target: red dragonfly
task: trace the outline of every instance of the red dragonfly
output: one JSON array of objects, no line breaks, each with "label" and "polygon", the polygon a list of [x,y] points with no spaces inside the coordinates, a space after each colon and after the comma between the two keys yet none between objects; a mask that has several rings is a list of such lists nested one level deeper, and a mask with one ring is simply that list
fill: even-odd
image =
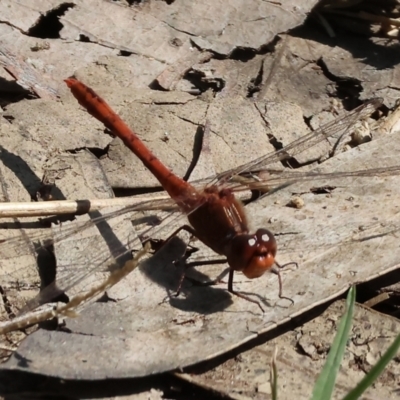
[{"label": "red dragonfly", "polygon": [[[242,271],[248,278],[256,278],[269,270],[276,271],[279,279],[279,296],[283,298],[281,276],[275,259],[277,248],[276,241],[272,233],[265,229],[258,229],[255,234],[249,233],[245,214],[242,205],[234,196],[235,189],[243,190],[243,184],[236,184],[231,177],[254,170],[279,161],[285,161],[324,140],[341,132],[346,132],[356,121],[370,115],[382,102],[381,98],[370,100],[344,117],[327,124],[319,129],[304,136],[278,151],[255,160],[245,165],[220,175],[218,179],[223,182],[223,187],[213,184],[203,190],[198,190],[192,185],[176,176],[159,161],[106,103],[94,91],[75,79],[69,78],[66,82],[81,105],[115,134],[120,137],[154,174],[178,206],[186,213],[191,224],[179,229],[185,229],[197,237],[214,251],[227,257],[229,272],[228,291],[257,304],[262,308],[259,303],[233,290],[233,277],[235,271]],[[355,176],[397,175],[400,171],[400,165],[390,168],[386,168],[327,174],[310,173],[293,173],[280,175],[275,179],[268,179],[267,185],[285,184],[320,178],[333,178]],[[99,262],[95,267],[80,274],[69,272],[68,281],[58,281],[57,285],[61,291],[65,292],[105,264]],[[25,310],[30,310],[54,298],[54,291],[51,287],[29,303]],[[57,241],[63,240],[71,236],[77,231],[73,228],[65,232]],[[265,182],[256,182],[250,187],[265,188]],[[92,221],[77,229],[84,229],[98,221]],[[129,210],[124,209],[117,213],[120,214]],[[110,219],[112,215],[103,217]]]},{"label": "red dragonfly", "polygon": [[[285,298],[282,294],[282,282],[279,270],[280,266],[276,261],[277,245],[275,237],[268,229],[260,228],[254,234],[250,233],[244,209],[241,203],[235,198],[232,188],[222,188],[212,185],[200,191],[171,172],[144,144],[140,139],[108,105],[103,99],[96,94],[93,90],[74,78],[70,78],[65,81],[78,102],[93,116],[101,122],[125,143],[124,144],[136,155],[158,180],[170,196],[187,216],[190,225],[185,225],[177,230],[174,235],[180,230],[184,229],[192,234],[218,254],[225,256],[229,267],[228,291],[233,294],[255,303],[263,310],[258,302],[233,290],[233,279],[235,271],[241,271],[246,277],[251,279],[260,277],[267,271],[272,271],[278,275],[279,283],[279,298]],[[308,137],[304,137],[301,142],[296,142],[269,157],[268,162],[282,160],[287,158],[287,152],[293,149],[299,152],[306,146],[308,147],[332,135],[328,128],[318,134],[313,133]],[[368,112],[368,114],[380,104],[381,100],[375,99],[349,115],[353,117]],[[264,157],[228,173],[241,173],[244,169],[253,168],[266,161]],[[350,122],[343,119],[342,124]]]}]

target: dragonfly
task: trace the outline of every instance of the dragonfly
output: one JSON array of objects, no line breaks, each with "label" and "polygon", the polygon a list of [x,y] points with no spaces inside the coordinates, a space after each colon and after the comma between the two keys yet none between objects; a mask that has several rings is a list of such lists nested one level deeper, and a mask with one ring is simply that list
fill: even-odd
[{"label": "dragonfly", "polygon": [[[243,189],[243,184],[236,182],[234,178],[241,174],[261,168],[277,162],[283,162],[324,140],[341,132],[347,132],[355,122],[368,116],[382,104],[382,99],[372,99],[343,117],[331,122],[293,142],[280,150],[259,158],[220,175],[209,183],[205,189],[200,190],[175,175],[156,158],[105,101],[92,90],[74,78],[70,78],[65,81],[79,102],[92,115],[99,120],[128,146],[157,178],[176,204],[187,216],[190,225],[185,225],[178,230],[185,229],[217,253],[226,257],[229,267],[228,292],[257,304],[262,309],[261,304],[233,290],[233,278],[235,272],[240,271],[250,279],[259,277],[267,271],[273,271],[277,273],[279,281],[279,296],[283,298],[281,277],[276,259],[277,251],[277,242],[272,232],[264,228],[259,229],[254,233],[249,232],[246,215],[242,205],[235,197],[235,192]],[[268,185],[284,185],[300,181],[321,178],[321,174],[310,172],[281,174],[275,179],[269,179]],[[400,171],[400,166],[391,168],[324,174],[328,178],[351,176],[394,175]],[[92,269],[68,280],[68,284],[58,281],[57,286],[60,292],[66,290],[82,280],[101,266],[97,265]],[[27,309],[32,309],[50,299],[42,294],[31,303]],[[64,233],[59,240],[65,239],[75,233],[75,228]],[[265,182],[255,182],[254,187],[258,189],[265,186]],[[98,221],[94,220],[78,229],[85,229]],[[120,210],[119,215],[128,210]],[[46,293],[53,293],[50,288]],[[164,206],[169,202],[161,202]],[[116,215],[109,215],[106,219]]]},{"label": "dragonfly", "polygon": [[235,197],[231,189],[221,189],[214,185],[208,186],[202,191],[198,191],[193,185],[177,176],[164,165],[144,144],[140,139],[110,107],[107,103],[91,89],[78,80],[71,78],[65,81],[78,102],[93,116],[101,122],[125,143],[124,144],[136,155],[158,180],[162,186],[179,207],[187,216],[190,225],[182,225],[173,235],[184,229],[197,238],[218,254],[225,256],[229,266],[228,291],[233,294],[260,305],[258,302],[238,292],[233,289],[233,279],[235,271],[240,271],[248,278],[253,279],[261,276],[268,270],[272,270],[278,275],[280,284],[279,297],[283,298],[281,276],[278,269],[273,269],[277,249],[277,245],[274,235],[268,230],[264,228],[259,229],[253,234],[249,233],[247,218],[242,205]]}]

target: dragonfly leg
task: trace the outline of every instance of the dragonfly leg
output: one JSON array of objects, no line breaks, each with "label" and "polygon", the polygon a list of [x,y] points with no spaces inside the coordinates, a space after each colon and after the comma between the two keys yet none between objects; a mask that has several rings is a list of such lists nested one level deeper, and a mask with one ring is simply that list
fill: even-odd
[{"label": "dragonfly leg", "polygon": [[[223,278],[229,273],[229,267],[227,267],[224,271],[215,278],[212,280],[206,282],[202,282],[196,279],[188,277],[185,278],[190,281],[194,284],[198,286],[212,286],[221,283]],[[225,259],[217,259],[219,260],[214,260],[200,261],[188,263],[185,266],[185,270],[189,268],[192,268],[198,266],[210,265],[219,264],[224,264],[228,261]]]},{"label": "dragonfly leg", "polygon": [[[182,230],[186,230],[188,232],[193,236],[195,236],[195,232],[193,228],[191,226],[187,225],[183,225],[177,229],[170,235],[169,235],[167,239],[159,241],[162,243],[155,248],[152,249],[156,252],[160,250],[163,247],[174,237]],[[142,243],[145,244],[146,242],[152,240],[149,238],[147,238],[143,240]]]},{"label": "dragonfly leg", "polygon": [[228,290],[231,294],[235,295],[243,299],[258,305],[262,312],[264,313],[264,310],[260,303],[260,302],[257,301],[250,298],[239,292],[234,291],[233,288],[233,282],[234,270],[232,269],[229,270]]},{"label": "dragonfly leg", "polygon": [[185,278],[190,281],[194,284],[200,286],[211,286],[217,284],[226,276],[228,272],[228,268],[225,270],[213,280],[206,282],[201,282],[195,279],[186,277],[186,269],[191,268],[198,266],[220,264],[226,263],[226,259],[220,259],[218,260],[214,260],[194,262],[189,263],[184,265],[184,270],[181,276],[177,290],[176,295],[177,297],[180,293],[183,282]]},{"label": "dragonfly leg", "polygon": [[297,269],[298,267],[298,266],[297,262],[292,262],[285,264],[281,265],[276,261],[275,260],[275,265],[271,270],[271,272],[275,273],[278,277],[279,287],[279,295],[278,293],[279,298],[288,300],[293,304],[294,304],[294,300],[288,297],[282,295],[283,289],[282,280],[280,270],[287,267],[291,265],[294,265]]},{"label": "dragonfly leg", "polygon": [[191,226],[187,225],[183,225],[177,229],[166,239],[164,244],[165,244],[171,240],[174,237],[181,231],[184,230],[191,234],[192,236],[196,236],[195,233],[195,231]]},{"label": "dragonfly leg", "polygon": [[[164,245],[175,236],[182,230],[184,230],[191,234],[192,236],[196,237],[196,235],[195,231],[191,226],[187,225],[183,225],[173,232],[166,240],[163,245]],[[175,294],[176,297],[180,294],[184,279],[185,279],[186,273],[186,269],[193,266],[192,263],[190,264],[185,266],[180,278],[177,290]],[[189,241],[186,245],[185,252],[182,258],[186,261],[187,257],[188,256],[185,257],[187,247],[189,246],[190,240]],[[180,261],[182,260],[178,260],[176,261]]]},{"label": "dragonfly leg", "polygon": [[[182,225],[182,226],[175,230],[167,239],[163,241],[161,245],[156,248],[155,251],[156,252],[158,251],[168,243],[171,239],[177,235],[180,231],[185,230],[191,234],[193,236],[195,236],[195,232],[193,228],[191,226],[187,225]],[[175,294],[176,298],[180,293],[181,289],[185,276],[185,272],[186,268],[184,268],[184,270],[180,278],[177,290]],[[187,248],[190,242],[186,244],[185,250],[182,256],[173,263],[176,264],[184,259],[185,260],[187,259],[187,255],[185,258]],[[148,240],[150,239],[146,239],[146,241]]]},{"label": "dragonfly leg", "polygon": [[297,270],[298,267],[298,263],[296,262],[291,262],[281,265],[276,261],[275,260],[275,264],[280,270],[285,268],[285,269],[289,266],[293,265]]}]

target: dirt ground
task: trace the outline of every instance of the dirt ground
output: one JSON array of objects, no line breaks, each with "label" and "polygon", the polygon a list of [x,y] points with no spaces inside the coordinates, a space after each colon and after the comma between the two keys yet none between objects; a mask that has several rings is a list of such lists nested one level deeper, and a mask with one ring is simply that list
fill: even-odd
[{"label": "dirt ground", "polygon": [[[0,205],[0,330],[15,323],[20,310],[28,306],[30,319],[17,325],[24,328],[0,335],[0,394],[7,399],[25,398],[228,399],[270,399],[270,362],[277,350],[279,399],[308,399],[325,360],[345,306],[343,297],[350,286],[357,285],[357,307],[334,398],[342,398],[371,368],[400,331],[399,304],[400,148],[397,101],[400,84],[398,32],[400,5],[395,2],[343,2],[236,0],[192,2],[188,0],[106,1],[4,1],[0,2],[0,180],[2,201]],[[292,265],[281,272],[284,298],[278,297],[278,278],[274,273],[252,280],[236,272],[233,287],[256,301],[260,306],[228,293],[226,276],[215,285],[208,285],[227,267],[211,249],[183,234],[131,265],[135,270],[110,289],[110,269],[139,254],[145,239],[165,239],[185,222],[154,177],[114,135],[80,106],[63,80],[75,77],[97,92],[173,172],[199,188],[215,183],[215,177],[232,170],[241,176],[223,183],[239,190],[251,228],[266,227],[274,234],[278,244],[277,262]],[[362,399],[398,399],[400,390],[400,358],[395,358]],[[92,292],[90,300],[61,312],[52,304],[33,311],[33,302],[55,293],[54,273],[62,302]],[[190,262],[209,264],[188,270],[179,295],[175,296],[184,266],[176,261],[185,254]],[[60,319],[30,326],[36,315],[52,317],[57,310]],[[81,200],[60,205],[57,212],[50,211],[50,200]],[[44,279],[41,265],[54,272]],[[67,215],[58,215],[62,206]]]}]

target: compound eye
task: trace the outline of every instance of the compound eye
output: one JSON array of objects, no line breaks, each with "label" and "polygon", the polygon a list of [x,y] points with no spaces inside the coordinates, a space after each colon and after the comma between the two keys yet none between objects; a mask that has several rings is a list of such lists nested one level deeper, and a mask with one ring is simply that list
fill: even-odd
[{"label": "compound eye", "polygon": [[276,240],[274,236],[269,230],[265,229],[258,229],[255,235],[257,238],[258,242],[260,246],[263,245],[269,248],[272,253],[273,251],[273,255],[276,256],[277,246]]}]

